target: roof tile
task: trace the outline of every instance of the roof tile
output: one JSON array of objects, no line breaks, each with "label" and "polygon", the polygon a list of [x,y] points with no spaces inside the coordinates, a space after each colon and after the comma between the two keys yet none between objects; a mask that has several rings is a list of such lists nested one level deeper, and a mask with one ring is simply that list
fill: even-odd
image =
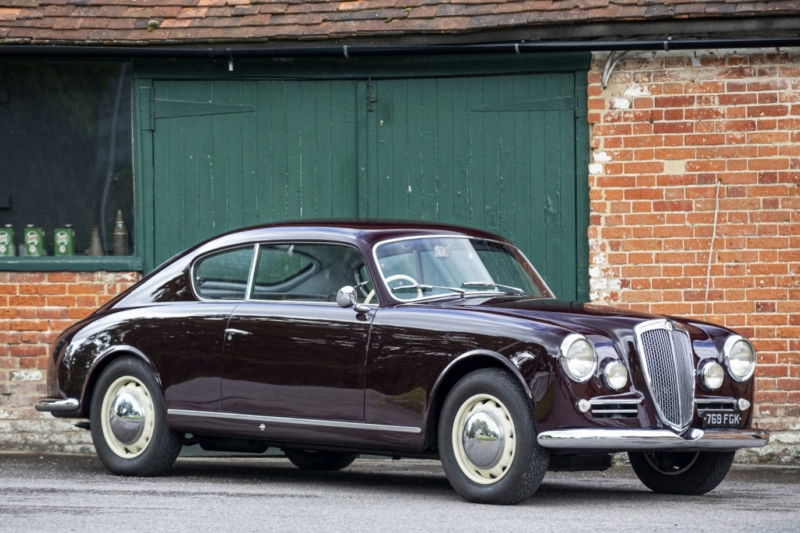
[{"label": "roof tile", "polygon": [[79,29],[82,19],[78,18],[61,18],[56,20],[55,24],[53,25],[53,29],[59,30],[64,29]]},{"label": "roof tile", "polygon": [[158,27],[165,29],[170,29],[174,28],[187,27],[192,23],[192,19],[167,19],[162,22]]},{"label": "roof tile", "polygon": [[12,21],[16,20],[20,12],[20,9],[12,8],[0,8],[0,21]]},{"label": "roof tile", "polygon": [[111,18],[107,28],[112,29],[131,29],[134,27],[135,19],[112,19]]},{"label": "roof tile", "polygon": [[21,9],[16,19],[34,19],[43,18],[43,8],[31,8],[29,9]]},{"label": "roof tile", "polygon": [[260,12],[260,8],[257,6],[236,6],[233,11],[232,16],[236,16],[255,15]]},{"label": "roof tile", "polygon": [[81,21],[79,28],[100,29],[107,27],[111,19],[97,17],[99,18],[78,19]]},{"label": "roof tile", "polygon": [[276,14],[271,19],[270,24],[275,25],[295,25],[318,24],[323,21],[323,15],[319,14],[294,14],[290,15],[286,14]]},{"label": "roof tile", "polygon": [[[749,0],[333,0],[0,0],[0,43],[41,42],[71,42],[77,44],[99,41],[106,43],[174,43],[198,41],[265,39],[318,39],[362,36],[470,32],[501,27],[565,24],[584,21],[638,21],[650,19],[691,18],[701,17],[796,14],[800,13],[800,0],[778,0],[761,2]],[[147,21],[157,19],[161,25],[154,31],[147,31]]]},{"label": "roof tile", "polygon": [[195,7],[191,8],[176,8],[178,12],[177,17],[178,19],[187,18],[200,18],[205,17],[209,10],[209,7]]},{"label": "roof tile", "polygon": [[412,9],[409,13],[409,18],[432,18],[436,16],[437,6],[420,6]]}]

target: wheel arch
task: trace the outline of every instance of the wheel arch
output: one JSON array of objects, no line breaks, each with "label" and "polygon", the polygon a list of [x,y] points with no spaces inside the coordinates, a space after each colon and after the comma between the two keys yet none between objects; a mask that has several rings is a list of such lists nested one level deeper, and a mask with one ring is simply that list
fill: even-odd
[{"label": "wheel arch", "polygon": [[88,418],[95,387],[98,380],[103,371],[114,361],[122,357],[130,356],[140,360],[147,364],[154,376],[156,381],[161,389],[161,379],[152,362],[143,352],[131,346],[116,346],[110,348],[97,357],[90,368],[81,393],[81,414]]},{"label": "wheel arch", "polygon": [[433,386],[426,419],[426,434],[424,448],[430,448],[437,440],[437,431],[439,416],[445,400],[453,387],[461,378],[474,371],[489,368],[495,368],[508,370],[522,386],[529,401],[533,400],[531,390],[518,368],[507,358],[496,352],[478,349],[467,352],[459,356],[449,363],[439,376]]}]

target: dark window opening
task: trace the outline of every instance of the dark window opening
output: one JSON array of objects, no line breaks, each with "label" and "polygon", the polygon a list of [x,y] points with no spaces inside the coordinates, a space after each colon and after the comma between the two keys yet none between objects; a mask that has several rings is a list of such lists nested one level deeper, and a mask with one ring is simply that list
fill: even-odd
[{"label": "dark window opening", "polygon": [[[132,255],[135,245],[131,124],[131,69],[129,63],[91,62],[62,62],[0,61],[0,217],[0,232],[12,228],[14,233],[14,255],[58,255],[57,230],[70,226],[74,234],[72,249],[74,255],[87,255],[92,243],[92,227],[97,226],[103,255]],[[27,224],[44,231],[39,250],[29,252],[29,243],[23,243]],[[124,222],[127,246],[119,229],[115,244],[115,222],[119,211]],[[59,253],[70,253],[65,246]]]}]

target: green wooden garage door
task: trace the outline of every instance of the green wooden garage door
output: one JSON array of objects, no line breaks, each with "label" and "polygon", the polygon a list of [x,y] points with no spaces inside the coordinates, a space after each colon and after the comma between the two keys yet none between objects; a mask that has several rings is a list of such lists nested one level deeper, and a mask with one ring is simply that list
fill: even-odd
[{"label": "green wooden garage door", "polygon": [[154,258],[157,263],[197,242],[229,230],[253,224],[301,218],[346,217],[397,218],[446,222],[487,229],[511,239],[527,254],[560,298],[585,299],[585,223],[582,230],[580,187],[576,187],[575,72],[559,73],[437,78],[336,81],[235,80],[231,81],[153,81],[153,134]]}]

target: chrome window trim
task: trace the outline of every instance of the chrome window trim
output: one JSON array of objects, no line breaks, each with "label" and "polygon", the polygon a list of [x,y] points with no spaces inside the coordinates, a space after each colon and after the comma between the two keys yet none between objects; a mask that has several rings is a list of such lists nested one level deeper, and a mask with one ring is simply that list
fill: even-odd
[{"label": "chrome window trim", "polygon": [[244,302],[245,301],[250,301],[254,287],[254,279],[259,257],[261,247],[261,243],[255,243],[254,248],[254,254],[251,262]]},{"label": "chrome window trim", "polygon": [[[380,247],[386,244],[410,240],[444,238],[463,239],[471,239],[482,240],[495,243],[512,248],[525,260],[530,268],[534,271],[546,290],[551,296],[542,295],[542,299],[556,299],[553,292],[528,258],[514,245],[495,239],[474,236],[462,235],[434,234],[421,234],[423,235],[410,236],[387,239],[377,242],[372,248],[373,259],[382,283],[390,297],[397,302],[402,303],[411,303],[441,298],[451,296],[447,294],[415,298],[407,300],[402,300],[395,297],[391,289],[386,282],[380,263],[377,257],[377,252]],[[492,291],[491,295],[501,295],[506,294],[501,292],[493,293]]]},{"label": "chrome window trim", "polygon": [[169,409],[167,414],[171,415],[208,418],[214,418],[269,423],[319,427],[325,427],[379,431],[417,434],[421,433],[421,428],[367,423],[349,421],[311,419],[288,417],[253,415],[224,412],[214,412],[177,409]]},{"label": "chrome window trim", "polygon": [[[654,319],[637,324],[633,329],[635,334],[636,346],[639,357],[639,361],[643,368],[645,380],[650,397],[660,420],[669,427],[674,430],[680,432],[690,425],[691,421],[685,426],[678,424],[674,424],[668,420],[661,408],[653,387],[651,376],[644,353],[642,338],[642,334],[648,331],[659,329],[663,329],[669,331],[668,324],[673,328],[681,331],[686,334],[689,339],[690,350],[693,351],[691,339],[685,326],[667,319]],[[677,364],[675,347],[671,335],[669,335],[669,339],[675,368],[677,369]],[[680,393],[678,397],[679,412],[683,413]],[[692,395],[693,399],[696,392],[695,381],[693,378]],[[692,352],[689,356],[693,356]]]},{"label": "chrome window trim", "polygon": [[[727,374],[735,381],[741,383],[745,382],[752,378],[755,371],[756,365],[757,354],[749,340],[738,334],[734,334],[729,336],[726,340],[723,349],[723,357]],[[740,341],[745,342],[750,348],[753,355],[753,363],[747,374],[741,379],[736,377],[731,370],[730,366],[729,357],[730,352],[733,346]]]},{"label": "chrome window trim", "polygon": [[[190,284],[193,294],[198,301],[209,303],[240,303],[244,302],[255,303],[281,304],[337,306],[336,302],[318,302],[303,300],[265,300],[252,298],[252,292],[254,288],[254,282],[261,246],[277,244],[318,244],[348,247],[356,251],[363,260],[364,256],[357,246],[346,243],[334,241],[262,241],[237,244],[209,251],[193,259],[190,268]],[[203,298],[195,285],[195,269],[197,264],[206,257],[227,251],[247,247],[253,247],[253,252],[244,299],[215,299]],[[380,302],[373,304],[364,304],[373,309],[377,309]]]}]

